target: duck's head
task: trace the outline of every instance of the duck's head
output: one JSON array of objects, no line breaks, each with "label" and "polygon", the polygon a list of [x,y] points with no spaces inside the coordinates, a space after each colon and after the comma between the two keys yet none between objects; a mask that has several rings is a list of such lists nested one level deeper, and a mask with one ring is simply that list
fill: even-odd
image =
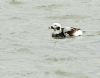
[{"label": "duck's head", "polygon": [[60,33],[61,31],[61,24],[57,23],[53,23],[49,28],[49,29],[53,29],[54,31],[55,32]]}]

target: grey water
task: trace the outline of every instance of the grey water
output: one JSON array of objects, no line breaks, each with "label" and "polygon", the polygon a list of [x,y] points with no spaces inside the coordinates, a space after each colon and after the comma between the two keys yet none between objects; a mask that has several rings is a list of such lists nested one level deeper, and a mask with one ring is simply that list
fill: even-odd
[{"label": "grey water", "polygon": [[[100,78],[100,0],[0,0],[0,78]],[[83,36],[79,37],[70,38],[62,39],[53,39],[51,36],[51,31],[47,28],[54,22],[62,23],[60,24],[63,26],[71,26],[78,27],[85,31],[86,31]]]}]

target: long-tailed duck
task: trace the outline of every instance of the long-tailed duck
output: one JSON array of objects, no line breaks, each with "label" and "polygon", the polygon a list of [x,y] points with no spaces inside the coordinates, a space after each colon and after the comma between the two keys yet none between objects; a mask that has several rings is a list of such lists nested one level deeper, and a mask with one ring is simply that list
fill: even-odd
[{"label": "long-tailed duck", "polygon": [[82,30],[78,28],[70,27],[63,28],[62,29],[61,24],[57,23],[53,23],[49,28],[49,29],[53,29],[52,37],[55,38],[61,38],[59,39],[66,38],[68,36],[80,36],[84,33],[83,32]]}]

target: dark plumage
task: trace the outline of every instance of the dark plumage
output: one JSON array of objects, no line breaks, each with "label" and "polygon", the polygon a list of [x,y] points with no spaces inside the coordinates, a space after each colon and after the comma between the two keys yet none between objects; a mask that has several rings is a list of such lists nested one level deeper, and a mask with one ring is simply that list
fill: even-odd
[{"label": "dark plumage", "polygon": [[52,37],[58,39],[62,39],[66,37],[65,33],[64,32],[64,28],[61,28],[61,32],[58,34],[52,34]]}]

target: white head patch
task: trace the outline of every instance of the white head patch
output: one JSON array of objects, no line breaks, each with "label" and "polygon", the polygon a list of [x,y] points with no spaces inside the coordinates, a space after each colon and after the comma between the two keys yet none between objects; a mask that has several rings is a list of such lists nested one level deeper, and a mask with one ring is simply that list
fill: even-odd
[{"label": "white head patch", "polygon": [[52,32],[55,34],[59,34],[61,31],[61,24],[57,23],[53,23],[50,28],[51,29],[55,30]]}]

